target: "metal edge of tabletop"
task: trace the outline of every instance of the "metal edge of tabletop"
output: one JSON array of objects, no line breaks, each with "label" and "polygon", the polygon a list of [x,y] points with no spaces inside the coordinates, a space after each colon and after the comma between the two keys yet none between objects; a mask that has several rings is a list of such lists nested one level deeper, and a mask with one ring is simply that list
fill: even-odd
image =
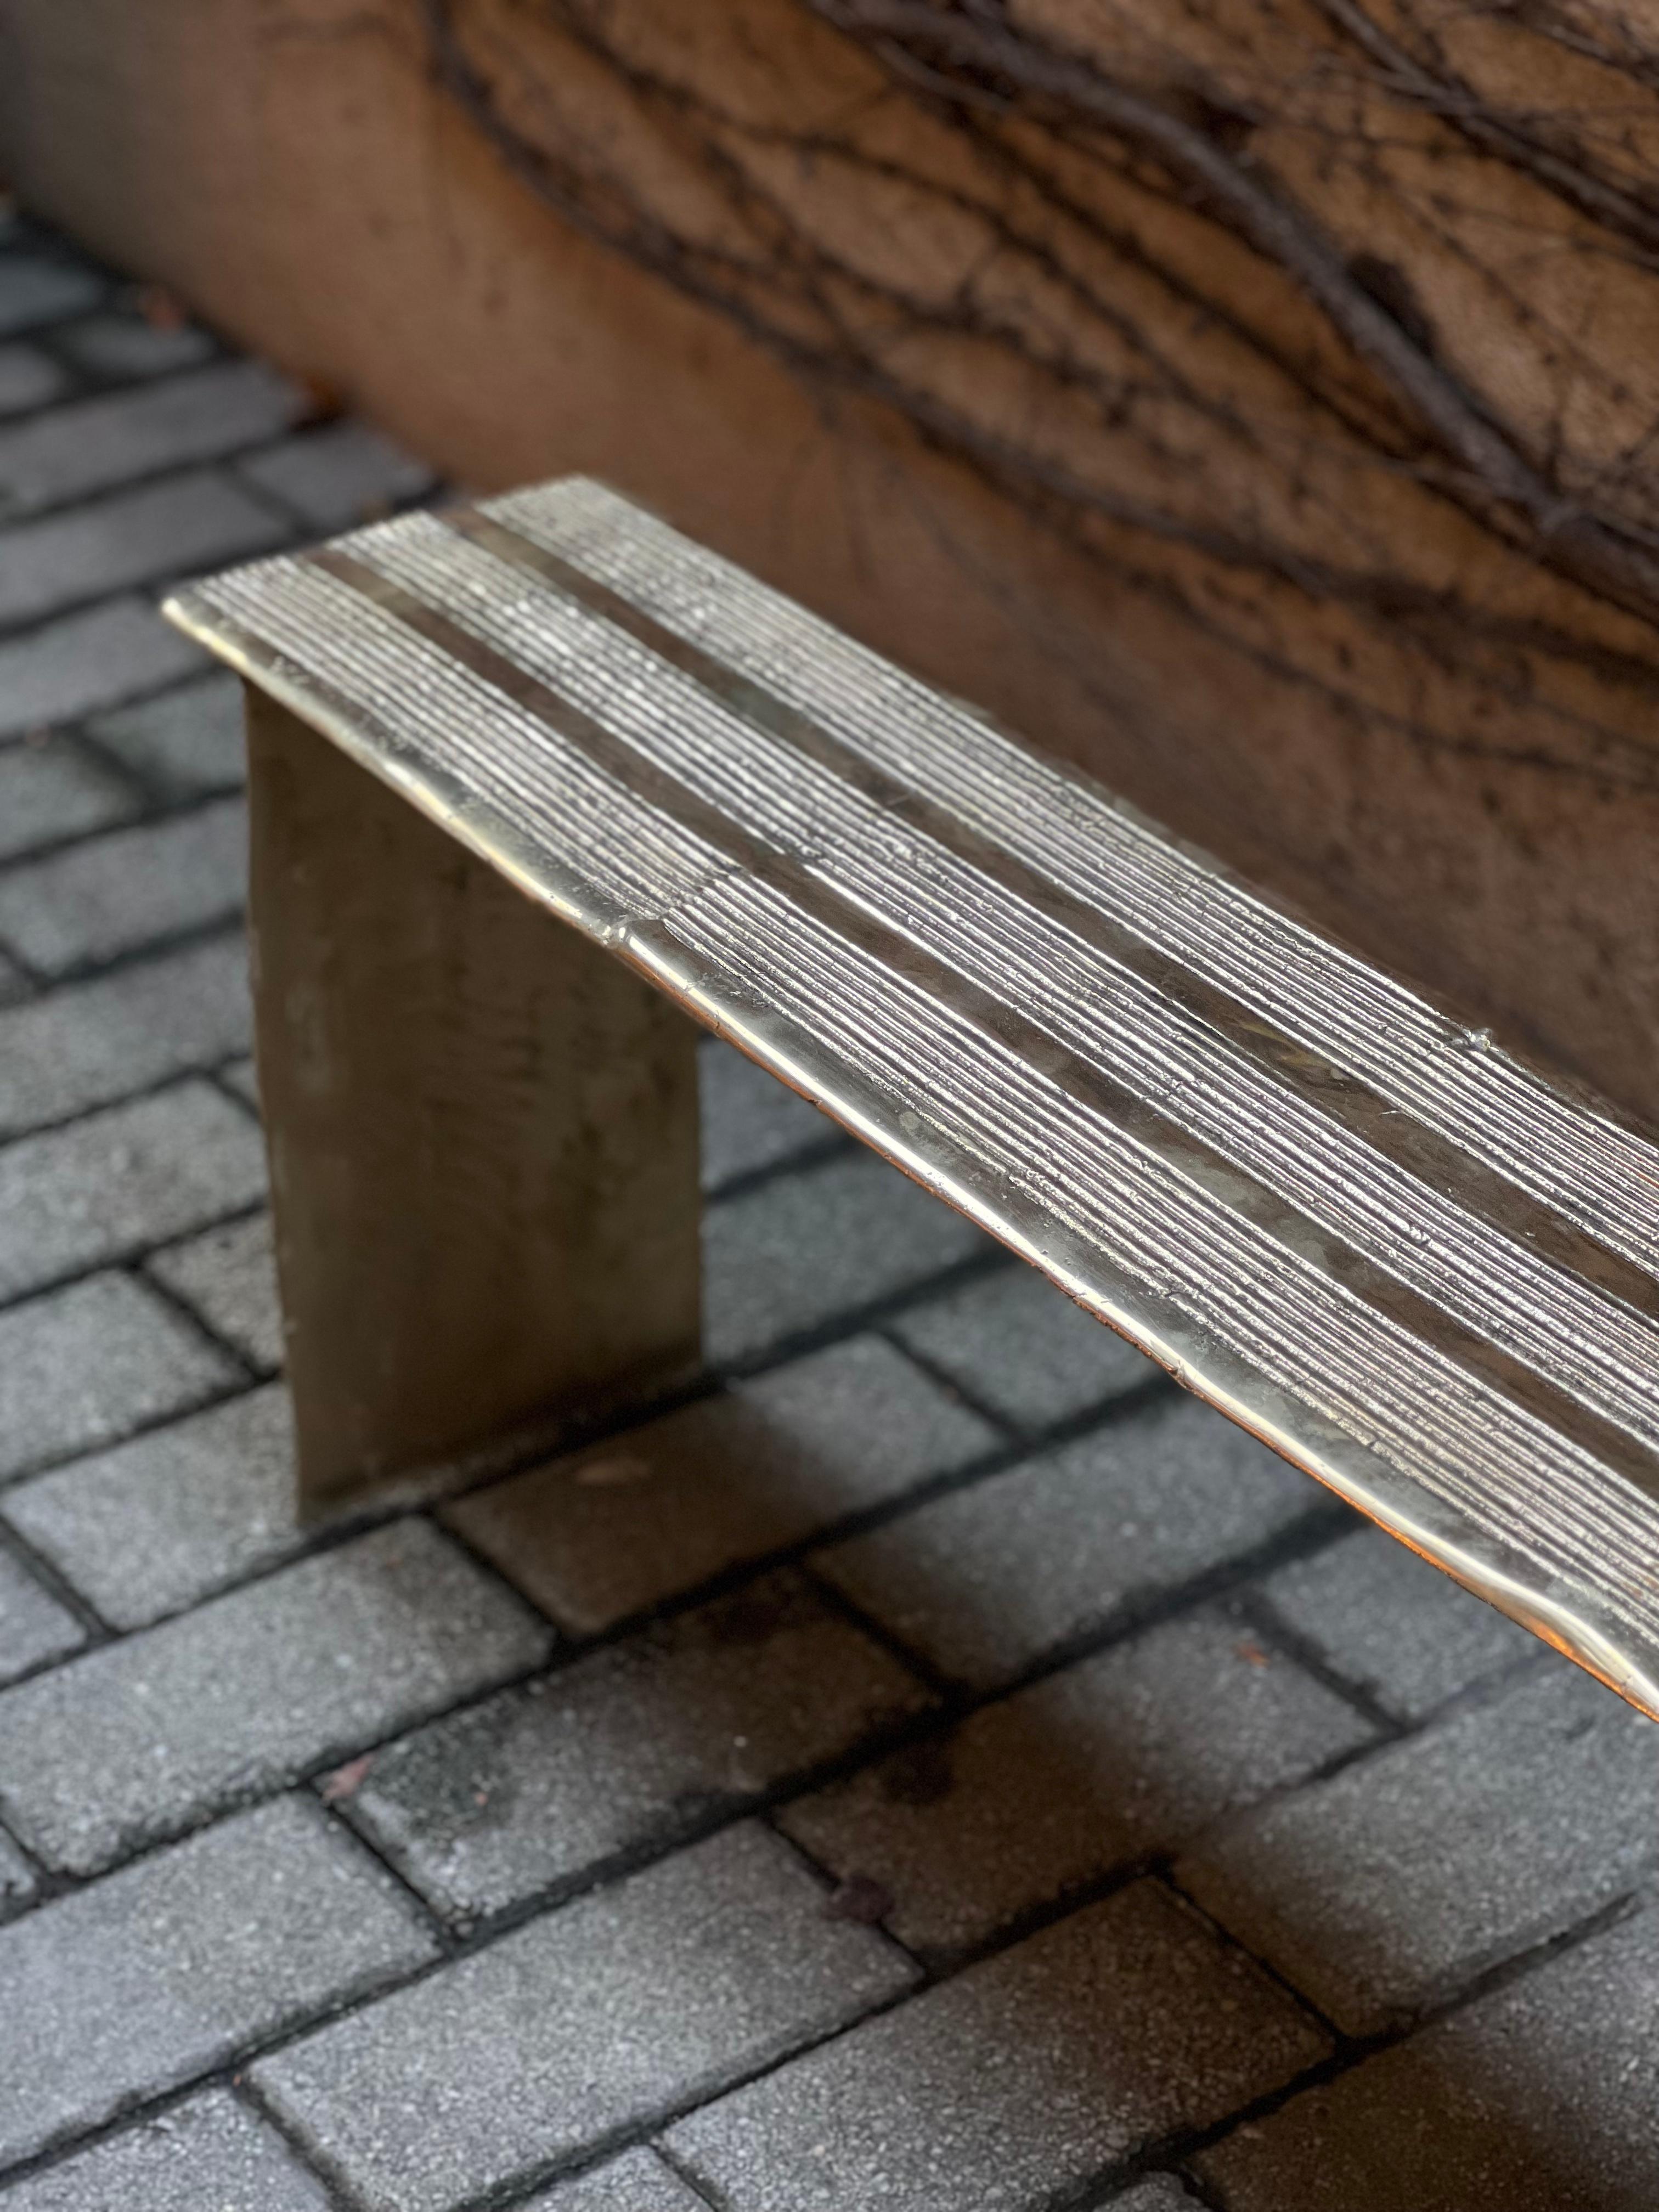
[{"label": "metal edge of tabletop", "polygon": [[368,738],[301,667],[242,631],[188,586],[164,599],[161,611],[173,626],[307,723],[532,898],[647,976],[701,1023],[810,1101],[923,1188],[974,1221],[1207,1402],[1437,1567],[1577,1663],[1650,1718],[1659,1721],[1659,1650],[1588,1586],[1547,1574],[1522,1548],[1493,1539],[1385,1457],[1263,1376],[1213,1339],[1189,1316],[1104,1261],[1097,1250],[1006,1192],[998,1204],[972,1188],[954,1147],[926,1127],[906,1127],[895,1103],[839,1064],[806,1034],[710,987],[683,951],[602,907],[575,873],[508,825],[486,823],[436,778]]}]

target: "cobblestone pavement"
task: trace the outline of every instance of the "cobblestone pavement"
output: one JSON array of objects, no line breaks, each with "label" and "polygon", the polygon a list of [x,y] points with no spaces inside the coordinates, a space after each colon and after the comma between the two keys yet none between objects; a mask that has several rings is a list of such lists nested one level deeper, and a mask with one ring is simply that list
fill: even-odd
[{"label": "cobblestone pavement", "polygon": [[153,612],[164,579],[338,527],[428,489],[423,471],[351,422],[318,422],[304,394],[15,224],[0,264],[0,2212],[436,2212],[533,2205],[538,2212],[1054,2212],[1062,2206],[1240,2212],[1650,2212],[1659,2201],[1659,1730],[1379,1537],[732,1054],[706,1055],[711,1380],[677,1406],[469,1493],[303,1534],[294,1526],[240,933],[242,833],[234,694]]}]

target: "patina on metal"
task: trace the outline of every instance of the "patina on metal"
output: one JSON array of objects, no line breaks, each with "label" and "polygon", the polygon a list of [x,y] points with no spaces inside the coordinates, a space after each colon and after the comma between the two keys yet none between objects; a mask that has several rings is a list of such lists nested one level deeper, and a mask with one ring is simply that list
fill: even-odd
[{"label": "patina on metal", "polygon": [[[1600,1104],[1566,1090],[1261,896],[1091,783],[1060,769],[598,484],[574,478],[447,514],[409,516],[192,587],[168,604],[173,619],[558,920],[606,949],[1020,1254],[1198,1392],[1438,1565],[1659,1716],[1659,1151]],[[362,1437],[330,1457],[331,1484],[389,1461]],[[437,1321],[404,1297],[394,1331],[407,1362]],[[261,976],[263,1055],[293,1050]],[[293,1327],[322,1290],[284,1275]],[[607,1273],[617,1311],[652,1263]],[[662,1110],[680,1146],[691,1109],[682,1097]],[[373,1119],[372,1073],[343,1119]],[[275,929],[274,902],[256,884],[256,929]],[[580,1358],[542,1393],[580,1389]],[[461,1145],[488,1142],[483,1115]]]}]

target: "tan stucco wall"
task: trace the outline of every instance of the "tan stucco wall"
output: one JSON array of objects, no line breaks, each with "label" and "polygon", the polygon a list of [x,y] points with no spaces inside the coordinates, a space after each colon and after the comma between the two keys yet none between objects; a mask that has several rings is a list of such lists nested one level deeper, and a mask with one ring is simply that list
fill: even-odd
[{"label": "tan stucco wall", "polygon": [[1346,719],[1078,559],[876,414],[842,405],[831,419],[721,325],[575,239],[514,185],[423,79],[401,0],[368,9],[346,0],[4,0],[0,8],[0,165],[27,203],[125,269],[166,282],[230,336],[334,388],[463,482],[487,488],[578,468],[600,474],[946,687],[991,707],[1033,740],[1086,763],[1146,808],[1340,925],[1374,953],[1448,990],[1644,1111],[1659,1115],[1659,921],[1654,884],[1659,800],[1528,764],[1522,708],[1505,762],[1432,752]]}]

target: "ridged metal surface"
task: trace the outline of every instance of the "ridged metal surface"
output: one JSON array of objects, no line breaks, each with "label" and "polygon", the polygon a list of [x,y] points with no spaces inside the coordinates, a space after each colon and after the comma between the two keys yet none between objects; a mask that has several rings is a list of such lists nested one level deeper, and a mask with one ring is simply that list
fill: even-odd
[{"label": "ridged metal surface", "polygon": [[1659,1151],[1261,898],[1127,810],[593,483],[578,478],[444,516],[411,516],[194,586],[169,606],[174,618],[521,883],[1026,1256],[1206,1396],[1440,1564],[1659,1714]]}]

